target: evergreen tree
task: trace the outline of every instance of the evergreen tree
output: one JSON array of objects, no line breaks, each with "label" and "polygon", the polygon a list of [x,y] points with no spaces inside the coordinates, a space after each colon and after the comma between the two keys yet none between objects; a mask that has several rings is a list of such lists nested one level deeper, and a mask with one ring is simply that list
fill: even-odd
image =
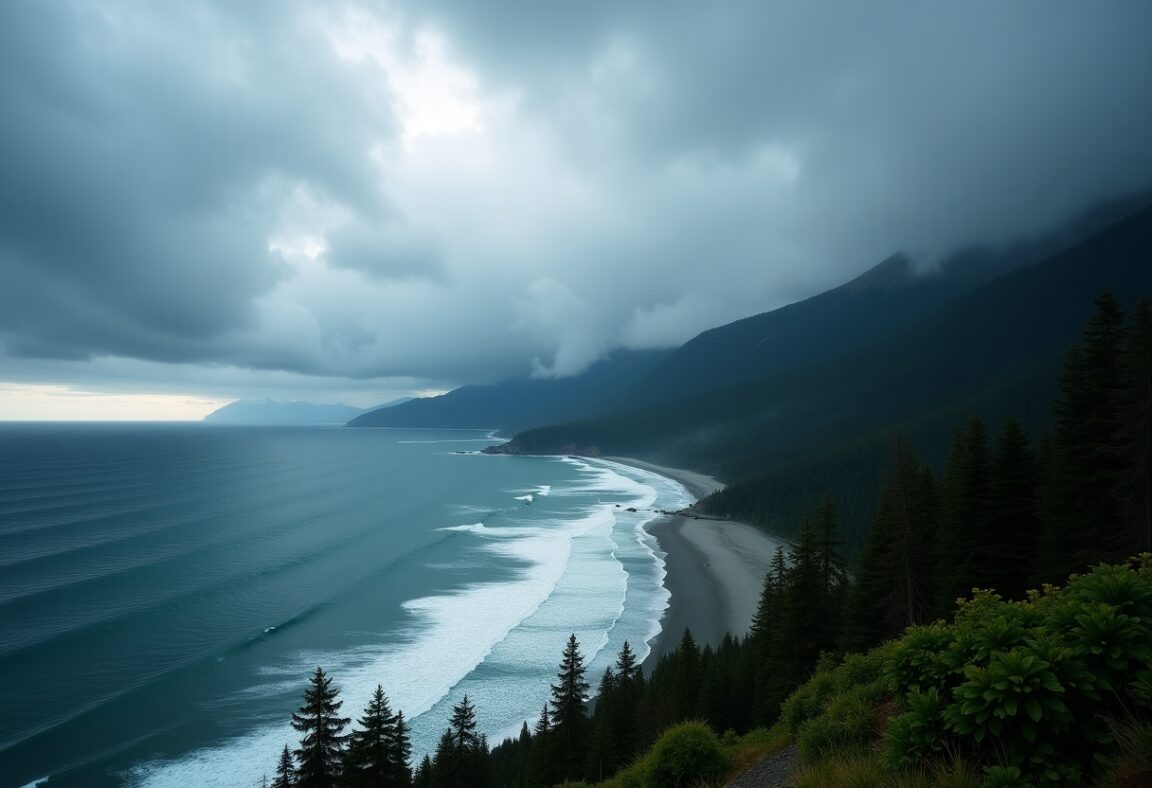
[{"label": "evergreen tree", "polygon": [[413,785],[417,788],[432,788],[433,784],[433,776],[434,768],[432,760],[430,756],[426,754],[415,771],[413,779]]},{"label": "evergreen tree", "polygon": [[624,641],[615,665],[616,675],[621,685],[634,680],[639,675],[640,667],[632,650],[628,641]]},{"label": "evergreen tree", "polygon": [[595,712],[590,722],[591,734],[588,739],[588,747],[586,773],[590,779],[600,782],[615,772],[618,757],[615,724],[617,717],[618,692],[617,677],[609,666],[602,676],[596,695]]},{"label": "evergreen tree", "polygon": [[848,587],[846,562],[840,551],[842,546],[836,509],[831,497],[826,495],[821,501],[816,518],[816,528],[818,568],[821,579],[821,593],[820,604],[825,618],[821,635],[823,648],[830,648],[836,642]]},{"label": "evergreen tree", "polygon": [[402,711],[397,711],[394,735],[390,745],[390,757],[394,778],[394,784],[401,787],[411,785],[412,781],[411,760],[411,739],[410,728],[405,719]]},{"label": "evergreen tree", "polygon": [[1035,573],[1032,563],[1043,537],[1039,513],[1037,463],[1027,435],[1018,422],[1009,419],[1000,435],[992,465],[990,518],[992,527],[984,554],[991,586],[1006,598],[1020,599],[1031,585]]},{"label": "evergreen tree", "polygon": [[833,646],[827,624],[828,612],[823,605],[825,580],[821,572],[821,556],[817,532],[811,518],[806,518],[797,535],[792,553],[792,564],[786,575],[784,622],[781,640],[787,647],[781,655],[781,677],[789,691],[806,678],[821,651]]},{"label": "evergreen tree", "polygon": [[454,706],[448,728],[441,737],[433,763],[433,785],[437,788],[483,788],[488,785],[488,749],[486,739],[478,733],[474,707],[466,695]]},{"label": "evergreen tree", "polygon": [[271,785],[271,788],[289,788],[295,784],[295,771],[293,757],[287,744],[285,744],[278,763],[275,778]]},{"label": "evergreen tree", "polygon": [[1122,558],[1122,517],[1115,493],[1116,480],[1123,473],[1123,459],[1113,448],[1123,420],[1118,395],[1121,379],[1121,352],[1125,341],[1122,310],[1112,294],[1105,292],[1096,299],[1096,313],[1086,327],[1083,341],[1069,353],[1061,380],[1061,393],[1056,405],[1056,426],[1054,446],[1057,453],[1057,474],[1053,477],[1058,504],[1054,513],[1058,518],[1051,529],[1046,572],[1052,579],[1081,569],[1098,560]]},{"label": "evergreen tree", "polygon": [[401,718],[393,714],[382,688],[379,684],[359,722],[360,728],[349,735],[344,767],[345,783],[354,788],[407,785],[410,781],[407,759],[402,756],[399,732]]},{"label": "evergreen tree", "polygon": [[430,784],[433,788],[458,788],[463,785],[466,778],[461,761],[455,747],[452,731],[449,729],[444,731],[439,740],[432,761]]},{"label": "evergreen tree", "polygon": [[640,666],[629,643],[624,641],[615,665],[615,701],[613,705],[612,734],[616,744],[617,765],[627,764],[637,753],[639,742],[639,730],[637,714],[642,688],[643,677]]},{"label": "evergreen tree", "polygon": [[987,554],[987,541],[991,535],[991,461],[984,424],[979,418],[975,418],[956,433],[943,482],[941,495],[940,536],[937,544],[936,569],[939,580],[939,588],[935,611],[937,616],[946,617],[952,609],[956,598],[968,595],[973,587],[987,588],[992,582],[985,561]]},{"label": "evergreen tree", "polygon": [[546,701],[535,725],[528,762],[528,784],[535,786],[548,786],[554,783],[555,770],[552,761],[552,719],[548,704]]},{"label": "evergreen tree", "polygon": [[685,628],[680,642],[674,656],[675,670],[675,677],[673,695],[672,720],[676,722],[693,719],[697,716],[699,699],[703,677],[701,653],[689,629]]},{"label": "evergreen tree", "polygon": [[554,743],[553,754],[562,779],[579,780],[583,775],[587,742],[587,711],[585,699],[590,686],[584,678],[585,668],[576,637],[573,633],[568,640],[558,672],[558,683],[551,686],[553,713],[553,729],[551,733]]},{"label": "evergreen tree", "polygon": [[299,749],[293,751],[299,765],[296,772],[296,785],[308,788],[326,788],[335,784],[340,776],[344,742],[343,730],[351,720],[337,716],[344,701],[337,700],[338,690],[332,686],[332,680],[318,666],[311,679],[311,686],[304,694],[304,703],[297,713],[292,714],[292,725],[302,736]]},{"label": "evergreen tree", "polygon": [[760,601],[751,626],[751,642],[743,673],[751,684],[752,707],[749,714],[755,723],[766,726],[775,721],[780,703],[785,695],[788,682],[784,675],[783,658],[788,652],[784,642],[787,617],[789,572],[784,547],[777,546],[765,579]]},{"label": "evergreen tree", "polygon": [[769,570],[765,575],[764,583],[758,605],[749,629],[753,637],[765,641],[774,633],[777,633],[782,623],[786,572],[787,567],[783,545],[776,547]]},{"label": "evergreen tree", "polygon": [[874,517],[860,560],[855,582],[850,593],[842,637],[843,646],[850,650],[864,650],[912,625],[926,623],[932,603],[934,541],[937,513],[935,490],[931,472],[914,454],[903,439],[897,438],[894,443]]}]

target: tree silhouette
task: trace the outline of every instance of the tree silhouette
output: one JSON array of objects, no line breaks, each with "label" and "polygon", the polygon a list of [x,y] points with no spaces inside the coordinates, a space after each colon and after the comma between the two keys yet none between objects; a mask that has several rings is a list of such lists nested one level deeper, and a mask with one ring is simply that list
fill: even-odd
[{"label": "tree silhouette", "polygon": [[335,784],[340,777],[344,742],[343,730],[351,720],[337,716],[344,701],[337,700],[338,690],[332,686],[332,680],[318,666],[311,679],[311,686],[305,691],[304,702],[297,713],[292,714],[292,725],[302,736],[299,747],[294,753],[299,764],[296,773],[296,785],[306,788],[327,788]]},{"label": "tree silhouette", "polygon": [[288,788],[294,785],[295,771],[293,759],[289,746],[285,744],[279,760],[274,781],[271,784],[271,788]]},{"label": "tree silhouette", "polygon": [[552,721],[553,725],[552,737],[554,742],[553,755],[560,772],[561,779],[577,780],[582,778],[587,741],[587,716],[586,701],[589,685],[585,678],[585,668],[576,637],[573,633],[568,640],[558,672],[558,683],[551,686],[553,711]]}]

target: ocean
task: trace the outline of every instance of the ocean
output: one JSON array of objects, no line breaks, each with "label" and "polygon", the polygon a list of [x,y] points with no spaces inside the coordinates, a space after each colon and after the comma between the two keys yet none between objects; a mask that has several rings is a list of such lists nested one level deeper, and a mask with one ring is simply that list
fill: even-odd
[{"label": "ocean", "polygon": [[218,427],[200,424],[9,424],[0,425],[0,755],[0,785],[98,786],[255,786],[272,773],[281,746],[297,742],[288,721],[317,665],[336,679],[347,717],[358,718],[378,682],[412,724],[414,760],[433,747],[454,705],[465,693],[475,703],[480,729],[493,745],[536,719],[570,633],[577,634],[593,685],[627,639],[642,659],[667,605],[662,554],[645,528],[661,509],[678,509],[693,499],[680,484],[655,474],[600,460],[479,455],[478,449],[495,441],[485,431]]}]

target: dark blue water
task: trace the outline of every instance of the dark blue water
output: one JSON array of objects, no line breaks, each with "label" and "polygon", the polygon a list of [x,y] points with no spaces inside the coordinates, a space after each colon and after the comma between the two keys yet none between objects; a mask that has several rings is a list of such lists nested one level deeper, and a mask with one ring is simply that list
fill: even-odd
[{"label": "dark blue water", "polygon": [[7,425],[0,425],[0,676],[0,784],[17,786],[51,775],[50,785],[255,785],[293,734],[286,724],[312,668],[322,664],[341,686],[348,716],[356,717],[378,681],[413,722],[416,751],[432,745],[454,703],[465,691],[478,702],[481,727],[494,739],[515,729],[541,706],[568,632],[576,632],[595,669],[608,662],[625,638],[637,646],[654,636],[667,597],[660,584],[664,568],[642,526],[653,518],[648,509],[682,504],[683,488],[657,476],[604,463],[548,458],[487,457],[471,453],[490,442],[483,432],[219,427],[200,425]]}]

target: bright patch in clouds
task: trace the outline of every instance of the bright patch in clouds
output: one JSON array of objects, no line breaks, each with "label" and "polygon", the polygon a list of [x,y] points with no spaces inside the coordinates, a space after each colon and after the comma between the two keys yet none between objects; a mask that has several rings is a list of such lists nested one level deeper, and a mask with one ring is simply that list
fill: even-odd
[{"label": "bright patch in clouds", "polygon": [[358,62],[371,61],[379,67],[390,96],[391,103],[402,127],[401,139],[406,150],[410,150],[419,137],[482,131],[482,105],[477,75],[452,57],[447,39],[436,29],[426,28],[417,31],[410,42],[405,41],[399,24],[353,9],[335,23],[329,22],[323,24],[340,56]]},{"label": "bright patch in clouds", "polygon": [[79,390],[63,386],[0,383],[0,420],[17,421],[59,420],[66,421],[198,421],[214,410],[228,403],[228,399],[214,399],[174,394],[113,394]]}]

